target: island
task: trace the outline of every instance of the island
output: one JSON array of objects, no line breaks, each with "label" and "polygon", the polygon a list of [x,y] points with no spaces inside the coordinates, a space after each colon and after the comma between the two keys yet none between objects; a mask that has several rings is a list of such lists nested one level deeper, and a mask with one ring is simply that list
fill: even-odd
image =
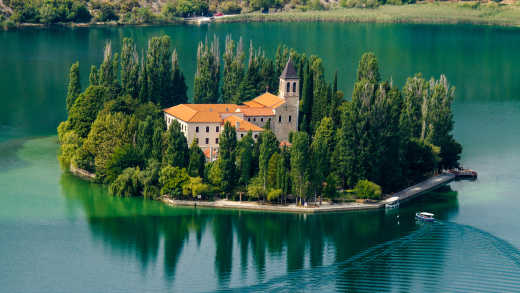
[{"label": "island", "polygon": [[[376,57],[373,53],[364,53],[359,62],[354,89],[348,100],[338,88],[336,73],[332,82],[326,80],[322,59],[314,55],[307,56],[280,44],[272,59],[263,49],[249,45],[247,59],[243,42],[227,36],[223,54],[220,54],[219,41],[215,36],[199,43],[192,98],[188,98],[184,75],[179,65],[176,49],[172,49],[168,35],[149,39],[147,50],[139,56],[134,40],[125,38],[120,53],[113,53],[111,44],[107,43],[104,49],[104,61],[98,66],[91,65],[88,88],[82,90],[79,74],[79,62],[71,65],[66,103],[68,118],[58,126],[59,153],[58,158],[63,168],[83,177],[107,185],[110,193],[117,196],[142,196],[147,199],[159,199],[172,204],[217,206],[225,198],[228,206],[249,208],[252,203],[267,210],[275,210],[282,206],[299,209],[329,205],[357,202],[359,207],[380,206],[381,200],[401,190],[437,175],[443,170],[458,167],[462,147],[453,137],[453,116],[451,107],[455,91],[444,75],[426,80],[420,73],[408,78],[402,88],[382,79]],[[424,192],[430,189],[426,183]]]}]

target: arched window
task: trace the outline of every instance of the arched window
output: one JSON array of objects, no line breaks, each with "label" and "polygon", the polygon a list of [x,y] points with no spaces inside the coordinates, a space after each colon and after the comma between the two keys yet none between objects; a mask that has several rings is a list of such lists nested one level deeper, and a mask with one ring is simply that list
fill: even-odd
[{"label": "arched window", "polygon": [[295,94],[296,90],[296,82],[293,82],[293,91]]},{"label": "arched window", "polygon": [[289,115],[288,120],[290,123],[291,121],[291,117],[292,119],[291,115]]},{"label": "arched window", "polygon": [[290,92],[290,84],[288,81],[287,86],[287,92]]}]

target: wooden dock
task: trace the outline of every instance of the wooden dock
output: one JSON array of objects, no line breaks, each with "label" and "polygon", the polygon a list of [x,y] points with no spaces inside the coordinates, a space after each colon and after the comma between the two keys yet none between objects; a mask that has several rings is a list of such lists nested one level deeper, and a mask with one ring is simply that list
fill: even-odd
[{"label": "wooden dock", "polygon": [[[405,202],[410,200],[425,193],[432,191],[442,186],[443,186],[452,181],[456,179],[456,175],[449,173],[444,173],[430,178],[417,184],[407,188],[392,195],[392,197],[398,197],[400,203]],[[383,203],[385,204],[388,202],[384,199]]]}]

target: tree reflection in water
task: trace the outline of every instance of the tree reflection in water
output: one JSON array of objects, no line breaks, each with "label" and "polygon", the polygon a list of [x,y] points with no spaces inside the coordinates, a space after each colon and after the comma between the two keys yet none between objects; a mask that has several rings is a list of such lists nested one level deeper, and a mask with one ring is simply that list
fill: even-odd
[{"label": "tree reflection in water", "polygon": [[[160,203],[136,198],[120,198],[109,196],[103,186],[86,182],[64,173],[61,179],[62,189],[72,213],[79,206],[85,214],[93,239],[101,243],[113,254],[118,254],[124,257],[137,259],[143,272],[147,271],[149,266],[162,262],[164,269],[164,278],[170,282],[181,276],[189,278],[177,264],[187,244],[201,255],[214,255],[214,259],[204,259],[188,264],[214,268],[215,276],[206,276],[216,279],[220,289],[258,283],[277,276],[309,268],[317,268],[335,263],[340,263],[373,246],[408,235],[419,228],[413,220],[414,211],[426,207],[442,219],[458,209],[456,193],[449,195],[434,194],[417,201],[392,213],[378,212],[356,212],[312,215],[271,213],[192,208],[170,208]],[[342,270],[338,265],[338,278],[351,284],[363,283],[363,274],[354,269]],[[386,261],[380,261],[377,270],[371,271],[384,279],[391,279],[392,268],[384,268]],[[413,251],[406,252],[405,246],[401,255],[404,261]],[[210,254],[205,254],[203,249],[214,249]],[[442,259],[442,251],[432,256]],[[443,261],[439,261],[437,270],[441,270]],[[189,241],[190,236],[196,241]],[[404,281],[408,276],[402,275]],[[408,290],[404,287],[398,290]],[[253,271],[249,271],[252,264]]]}]

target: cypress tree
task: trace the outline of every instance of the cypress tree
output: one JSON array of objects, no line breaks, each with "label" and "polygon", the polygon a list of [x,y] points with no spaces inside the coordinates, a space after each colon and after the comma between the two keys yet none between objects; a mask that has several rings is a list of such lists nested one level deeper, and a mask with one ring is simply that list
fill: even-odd
[{"label": "cypress tree", "polygon": [[139,75],[139,60],[135,44],[132,38],[124,38],[121,53],[121,86],[124,93],[129,95],[135,98],[137,98],[139,94],[139,81],[138,83]]},{"label": "cypress tree", "polygon": [[247,185],[249,181],[253,174],[253,157],[254,141],[252,137],[252,133],[253,132],[249,131],[246,136],[243,137],[238,144],[238,154],[237,158],[239,171],[239,183],[243,185]]},{"label": "cypress tree", "polygon": [[172,106],[179,104],[185,103],[188,101],[187,92],[187,86],[185,82],[185,78],[182,72],[178,63],[178,58],[176,49],[172,54],[172,88],[173,86],[172,93],[173,96],[172,101],[173,103],[169,105],[165,105],[165,107]]},{"label": "cypress tree", "polygon": [[279,143],[274,133],[269,130],[267,130],[262,133],[262,142],[260,146],[259,155],[259,165],[260,175],[263,181],[264,189],[268,188],[267,187],[268,163],[271,156],[279,150]]},{"label": "cypress tree", "polygon": [[66,100],[66,107],[67,111],[70,111],[74,102],[77,98],[81,92],[80,78],[79,67],[79,62],[75,62],[77,63],[72,64],[69,74],[69,82]]},{"label": "cypress tree", "polygon": [[160,37],[154,37],[149,40],[146,61],[147,88],[148,96],[151,101],[161,105],[163,107],[167,107],[170,105],[174,104],[172,90],[172,65],[170,45],[170,39],[167,35]]},{"label": "cypress tree", "polygon": [[144,52],[142,52],[141,59],[141,65],[138,77],[138,86],[139,88],[138,97],[141,103],[144,103],[149,101],[150,99],[148,93],[148,77],[144,56]]},{"label": "cypress tree", "polygon": [[104,51],[104,59],[99,69],[98,74],[98,84],[107,87],[113,87],[117,86],[117,79],[118,57],[118,53],[112,55],[112,48],[111,43],[112,42],[108,41],[105,46]]},{"label": "cypress tree", "polygon": [[154,133],[153,120],[151,116],[147,116],[145,120],[139,122],[137,130],[135,142],[135,146],[143,158],[148,158],[152,155],[153,145],[153,137]]},{"label": "cypress tree", "polygon": [[219,42],[215,34],[212,42],[210,45],[207,37],[205,42],[200,42],[197,51],[197,68],[194,80],[194,103],[214,103],[218,102],[219,94],[220,68],[220,63]]},{"label": "cypress tree", "polygon": [[224,192],[228,193],[232,190],[235,185],[236,177],[236,152],[237,144],[236,131],[234,127],[228,122],[226,122],[223,131],[220,136],[219,153],[218,163],[222,176],[221,187]]},{"label": "cypress tree", "polygon": [[175,120],[169,127],[167,132],[166,147],[165,153],[163,158],[163,162],[167,164],[175,167],[186,168],[188,164],[189,156],[187,143],[186,139],[184,135],[181,131],[180,124]]},{"label": "cypress tree", "polygon": [[153,131],[152,142],[152,146],[151,157],[155,159],[160,162],[162,161],[163,155],[163,135],[164,131],[162,125],[159,123],[155,123],[155,125]]},{"label": "cypress tree", "polygon": [[99,85],[98,71],[96,66],[92,64],[89,76],[89,85],[92,86]]},{"label": "cypress tree", "polygon": [[357,75],[357,81],[361,81],[361,80],[365,79],[374,84],[380,82],[381,80],[378,63],[375,54],[371,52],[363,54],[358,66]]},{"label": "cypress tree", "polygon": [[202,178],[204,176],[205,158],[204,154],[198,145],[198,140],[196,137],[192,142],[192,143],[189,149],[189,155],[188,174],[193,177],[200,177]]},{"label": "cypress tree", "polygon": [[299,203],[301,203],[301,199],[307,197],[307,193],[309,184],[309,135],[305,132],[300,131],[293,134],[293,143],[290,150],[291,154],[290,158],[291,172],[291,176],[293,184],[293,191],[295,195],[299,198]]},{"label": "cypress tree", "polygon": [[301,116],[300,127],[301,131],[310,132],[311,130],[312,109],[313,105],[314,92],[313,87],[314,89],[313,82],[313,75],[309,68],[309,64],[306,64],[304,69],[303,88],[302,94],[301,113],[300,118]]},{"label": "cypress tree", "polygon": [[312,152],[312,166],[313,164],[312,173],[312,179],[315,195],[321,192],[322,183],[324,182],[330,170],[334,143],[334,135],[332,119],[329,117],[324,117],[319,124],[310,147]]}]

